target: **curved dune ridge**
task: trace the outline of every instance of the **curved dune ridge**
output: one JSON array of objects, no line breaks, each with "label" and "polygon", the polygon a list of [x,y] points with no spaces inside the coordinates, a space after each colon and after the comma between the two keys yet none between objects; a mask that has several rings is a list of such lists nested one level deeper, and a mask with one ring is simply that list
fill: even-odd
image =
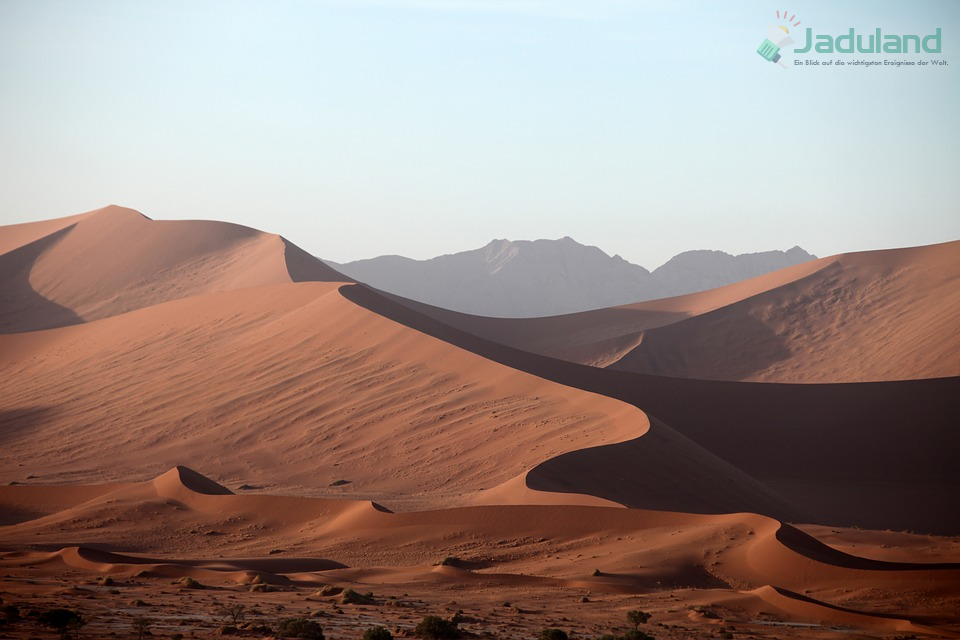
[{"label": "curved dune ridge", "polygon": [[[61,563],[77,569],[116,576],[192,577],[198,580],[245,584],[254,582],[305,587],[344,580],[379,582],[386,572],[396,582],[425,580],[485,584],[546,585],[590,590],[595,593],[644,593],[652,588],[707,589],[716,604],[737,602],[749,612],[776,611],[776,620],[840,624],[854,628],[939,633],[896,608],[885,610],[857,608],[831,602],[842,594],[858,590],[898,590],[920,600],[941,598],[960,578],[960,555],[946,555],[940,563],[892,563],[867,559],[832,549],[790,526],[756,514],[701,515],[583,506],[484,506],[393,514],[370,503],[250,494],[199,493],[222,486],[182,466],[151,481],[122,486],[91,500],[67,506],[61,513],[7,528],[4,537],[7,544],[22,540],[36,545],[68,536],[83,538],[95,534],[105,513],[123,524],[112,531],[113,543],[127,550],[121,553],[73,545],[52,553],[32,552],[3,560],[5,566]],[[5,509],[17,505],[18,493],[31,488],[34,494],[55,494],[59,487],[0,487],[0,503]],[[459,566],[429,570],[439,549],[457,549]],[[156,496],[167,491],[173,484],[192,493],[185,502],[156,502]],[[182,553],[232,554],[210,559],[156,553],[169,548],[172,540]],[[162,519],[141,516],[164,506],[169,510]],[[268,554],[271,548],[287,549],[281,558]],[[879,547],[885,534],[875,533]]]},{"label": "curved dune ridge", "polygon": [[851,384],[761,384],[669,378],[579,365],[516,350],[456,329],[397,300],[360,285],[342,290],[352,301],[385,317],[503,364],[574,387],[614,397],[635,405],[724,461],[730,463],[790,501],[814,521],[874,528],[894,528],[953,535],[960,531],[960,516],[952,506],[960,486],[960,467],[952,463],[952,454],[960,448],[960,432],[952,427],[960,410],[960,377],[940,379]]},{"label": "curved dune ridge", "polygon": [[852,382],[932,378],[960,375],[960,241],[914,248],[853,253],[823,258],[713,290],[667,299],[549,318],[512,319],[475,317],[404,300],[403,304],[450,325],[486,339],[534,353],[588,365],[649,374],[702,379],[780,382]]},{"label": "curved dune ridge", "polygon": [[100,319],[176,299],[220,291],[303,280],[343,282],[352,281],[280,237],[233,224],[209,221],[154,221],[133,210],[113,205],[90,212],[57,220],[0,227],[0,331],[7,333],[30,331]]},{"label": "curved dune ridge", "polygon": [[[371,312],[342,297],[338,283],[300,283],[196,296],[73,327],[0,337],[5,362],[0,374],[13,391],[0,400],[8,435],[0,469],[9,476],[20,460],[28,460],[45,483],[68,478],[92,482],[131,480],[145,468],[164,468],[194,458],[237,485],[270,486],[274,491],[367,497],[400,506],[457,504],[550,461],[527,478],[549,478],[548,487],[570,504],[605,499],[628,506],[709,512],[754,511],[788,518],[800,512],[757,482],[660,423],[655,438],[644,435],[649,424],[645,413],[629,404],[545,380],[496,363]],[[499,491],[500,501],[531,501],[543,495]],[[585,456],[563,457],[579,450],[591,451]],[[119,461],[104,469],[103,458]]]}]

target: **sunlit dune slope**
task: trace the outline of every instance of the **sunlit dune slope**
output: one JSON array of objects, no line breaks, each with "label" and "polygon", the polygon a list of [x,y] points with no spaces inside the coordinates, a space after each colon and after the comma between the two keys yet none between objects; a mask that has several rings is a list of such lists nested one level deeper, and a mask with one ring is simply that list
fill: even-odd
[{"label": "sunlit dune slope", "polygon": [[688,378],[789,382],[854,382],[930,378],[960,375],[960,241],[917,248],[845,254],[828,259],[829,264],[811,275],[693,318],[646,331],[639,345],[611,366],[616,369]]},{"label": "sunlit dune slope", "polygon": [[[599,457],[590,455],[588,466],[620,472],[620,484],[592,482],[588,474],[555,487],[575,503],[580,493],[630,505],[712,512],[749,510],[783,516],[794,515],[788,504],[738,470],[693,443],[675,448],[669,427],[658,425],[656,438],[647,438],[647,415],[630,404],[552,382],[491,361],[383,317],[345,299],[336,283],[300,283],[245,289],[186,298],[81,325],[0,337],[0,381],[7,392],[0,400],[3,447],[0,470],[8,482],[34,473],[42,482],[126,480],[180,463],[201,464],[232,482],[308,494],[351,495],[404,504],[456,504],[474,492],[491,489],[565,453],[601,446]],[[662,468],[633,469],[626,449],[673,466],[672,473],[689,480],[682,493],[675,491],[675,481],[657,477]],[[529,497],[503,495],[506,501],[530,501]]]}]

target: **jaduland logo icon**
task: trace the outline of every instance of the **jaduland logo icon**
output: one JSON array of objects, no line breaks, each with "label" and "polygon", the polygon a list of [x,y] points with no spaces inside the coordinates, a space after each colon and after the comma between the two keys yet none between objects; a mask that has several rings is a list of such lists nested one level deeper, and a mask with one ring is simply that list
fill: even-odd
[{"label": "jaduland logo icon", "polygon": [[[777,63],[785,69],[789,67],[782,61],[779,52],[784,47],[796,43],[789,34],[788,26],[768,24],[767,38],[761,44],[757,51],[766,60]],[[787,11],[784,11],[782,19],[789,23],[796,17],[795,13],[788,21],[786,18]],[[777,10],[777,17],[781,20],[781,14]],[[797,21],[793,26],[799,25],[801,21]]]}]

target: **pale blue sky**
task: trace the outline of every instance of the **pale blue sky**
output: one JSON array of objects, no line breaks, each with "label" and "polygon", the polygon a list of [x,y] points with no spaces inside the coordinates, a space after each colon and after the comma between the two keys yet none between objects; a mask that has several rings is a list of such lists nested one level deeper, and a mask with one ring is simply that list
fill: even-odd
[{"label": "pale blue sky", "polygon": [[[117,202],[159,219],[200,218],[227,220],[282,234],[316,255],[340,261],[393,253],[419,258],[479,247],[493,238],[528,239],[569,236],[652,269],[683,249],[714,248],[735,253],[801,246],[819,255],[960,239],[960,2],[711,2],[600,0],[338,0],[297,2],[0,0],[0,225],[63,216]],[[780,67],[755,53],[778,9],[789,9],[803,23],[792,31],[802,46],[806,25],[818,33],[931,33],[941,27],[943,53],[901,56],[782,53],[785,59],[947,59],[947,67]]]}]

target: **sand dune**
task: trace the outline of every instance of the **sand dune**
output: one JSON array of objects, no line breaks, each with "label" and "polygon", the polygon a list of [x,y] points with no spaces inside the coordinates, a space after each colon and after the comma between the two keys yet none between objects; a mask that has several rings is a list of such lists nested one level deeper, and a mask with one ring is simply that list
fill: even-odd
[{"label": "sand dune", "polygon": [[107,317],[167,301],[206,293],[278,283],[307,280],[346,282],[350,280],[281,238],[234,224],[206,221],[154,221],[131,209],[114,206],[59,220],[0,227],[0,276],[0,331],[9,333],[63,326]]},{"label": "sand dune", "polygon": [[[566,503],[594,502],[594,496],[628,506],[700,512],[751,511],[795,519],[801,512],[753,479],[660,423],[651,437],[646,415],[634,406],[511,369],[387,319],[345,299],[334,283],[301,283],[225,292],[175,301],[83,325],[0,337],[0,349],[5,355],[0,377],[11,391],[2,400],[4,449],[0,469],[8,481],[34,474],[39,482],[131,480],[146,469],[160,470],[184,461],[199,461],[236,487],[245,484],[298,494],[370,497],[396,507],[456,504],[522,475],[528,488],[564,492]],[[523,491],[501,493],[500,500],[531,501]],[[118,461],[105,469],[103,457]]]},{"label": "sand dune", "polygon": [[960,241],[919,248],[847,254],[832,258],[830,264],[812,275],[703,315],[646,332],[641,343],[612,366],[618,369],[662,375],[708,379],[774,381],[779,382],[855,382],[960,376]]},{"label": "sand dune", "polygon": [[[222,596],[245,604],[265,621],[263,609],[320,618],[333,640],[358,637],[358,625],[380,620],[409,636],[418,614],[467,611],[465,627],[476,635],[535,637],[544,626],[565,626],[580,637],[598,637],[637,606],[655,612],[658,640],[710,636],[734,620],[739,634],[776,638],[835,637],[835,626],[875,635],[906,633],[960,637],[960,541],[926,535],[835,528],[838,524],[960,535],[957,511],[960,377],[928,378],[932,372],[954,368],[956,245],[838,256],[701,294],[558,318],[498,322],[425,307],[349,282],[282,238],[223,223],[151,221],[130,210],[112,207],[69,218],[2,229],[0,240],[0,481],[0,533],[0,590],[36,607],[68,604],[91,614],[91,637],[129,634],[129,619],[147,598],[164,632],[216,633],[210,610]],[[653,375],[623,369],[663,361],[679,376],[703,369],[727,378],[900,376],[929,379],[839,384],[764,384]],[[340,610],[323,585],[382,591],[354,612]],[[209,585],[208,597],[194,597],[187,577]],[[397,589],[408,602],[383,598],[386,588]]]},{"label": "sand dune", "polygon": [[960,434],[952,427],[960,410],[960,378],[850,384],[760,384],[671,378],[583,366],[527,353],[488,341],[450,326],[368,288],[357,286],[342,290],[353,301],[377,313],[495,361],[548,379],[629,402],[775,491],[821,522],[877,528],[892,528],[951,534],[960,533],[960,517],[952,506],[960,486],[960,469],[951,462],[954,451],[960,450]]},{"label": "sand dune", "polygon": [[718,289],[672,298],[557,317],[520,319],[486,318],[461,314],[410,301],[403,304],[469,333],[526,351],[583,364],[665,376],[703,379],[781,382],[853,382],[960,376],[960,241],[916,248],[844,254],[812,261]]}]

